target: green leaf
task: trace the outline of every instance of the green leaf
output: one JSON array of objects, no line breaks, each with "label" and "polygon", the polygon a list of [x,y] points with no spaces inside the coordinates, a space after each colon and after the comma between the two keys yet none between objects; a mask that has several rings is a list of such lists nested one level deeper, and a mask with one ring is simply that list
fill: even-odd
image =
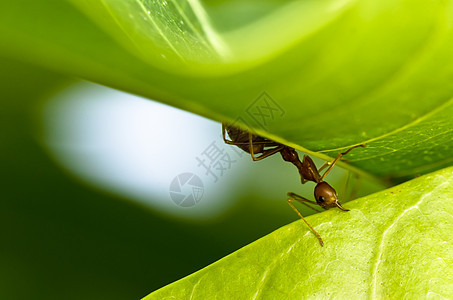
[{"label": "green leaf", "polygon": [[[451,165],[453,160],[453,86],[451,82],[453,78],[453,1],[399,0],[362,0],[345,2],[336,0],[308,1],[227,1],[203,2],[195,0],[98,0],[88,1],[24,0],[20,1],[3,1],[0,5],[0,51],[52,69],[145,96],[220,121],[239,121],[239,125],[254,129],[265,136],[326,159],[355,144],[367,143],[367,149],[350,153],[349,162],[359,171],[379,177],[392,177],[399,180]],[[254,114],[261,102],[264,91],[278,112],[274,117],[262,118]],[[271,114],[264,106],[264,113]]]},{"label": "green leaf", "polygon": [[346,204],[350,211],[344,212],[334,209],[307,218],[324,239],[326,245],[322,248],[315,237],[301,220],[285,226],[207,267],[179,281],[169,285],[151,294],[144,299],[224,299],[263,299],[326,298],[356,299],[368,297],[383,299],[453,298],[453,254],[452,250],[453,234],[453,167],[418,178],[406,183]]},{"label": "green leaf", "polygon": [[101,1],[72,1],[74,5],[80,8],[94,19],[113,37],[125,48],[144,61],[167,69],[170,62],[176,69],[178,64],[202,63],[206,64],[213,62],[220,61],[225,47],[212,32],[210,23],[204,16],[203,10],[198,1],[176,1],[130,0],[126,1],[118,0],[105,0]]}]

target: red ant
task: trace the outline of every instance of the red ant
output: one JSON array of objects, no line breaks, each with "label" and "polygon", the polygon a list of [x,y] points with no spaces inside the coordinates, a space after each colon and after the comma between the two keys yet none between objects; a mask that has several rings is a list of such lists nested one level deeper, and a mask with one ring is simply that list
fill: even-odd
[{"label": "red ant", "polygon": [[[260,160],[279,152],[284,160],[293,163],[297,168],[301,177],[302,184],[311,181],[315,182],[316,186],[314,190],[315,201],[310,200],[291,192],[288,193],[289,198],[288,203],[293,209],[307,225],[316,236],[323,247],[323,239],[310,224],[305,219],[292,202],[297,201],[316,211],[320,212],[307,204],[318,205],[326,210],[333,207],[337,207],[344,211],[348,211],[348,209],[343,208],[338,201],[338,195],[334,188],[324,181],[325,177],[339,160],[353,149],[359,147],[365,147],[364,143],[350,148],[346,151],[338,154],[334,161],[325,163],[322,167],[318,169],[311,158],[307,155],[303,155],[302,163],[295,149],[233,126],[223,123],[222,126],[222,133],[225,143],[237,146],[246,152],[249,153],[254,161]],[[328,167],[322,176],[319,172]],[[226,140],[226,131],[227,133],[231,140]],[[257,157],[256,154],[262,154]]]}]

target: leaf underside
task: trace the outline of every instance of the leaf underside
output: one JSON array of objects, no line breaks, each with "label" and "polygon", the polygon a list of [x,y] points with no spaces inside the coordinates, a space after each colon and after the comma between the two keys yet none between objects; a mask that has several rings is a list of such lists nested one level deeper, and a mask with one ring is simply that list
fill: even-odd
[{"label": "leaf underside", "polygon": [[[263,135],[326,159],[353,145],[367,143],[367,148],[352,152],[348,158],[350,164],[365,173],[402,180],[453,164],[453,84],[453,33],[453,1],[399,0],[361,0],[345,2],[336,0],[275,2],[271,1],[229,1],[203,2],[195,0],[127,0],[35,1],[27,0],[19,2],[10,1],[0,4],[0,51],[52,69],[148,97],[220,121],[238,121],[238,125],[254,129]],[[267,95],[269,101],[265,103],[260,95]]]}]

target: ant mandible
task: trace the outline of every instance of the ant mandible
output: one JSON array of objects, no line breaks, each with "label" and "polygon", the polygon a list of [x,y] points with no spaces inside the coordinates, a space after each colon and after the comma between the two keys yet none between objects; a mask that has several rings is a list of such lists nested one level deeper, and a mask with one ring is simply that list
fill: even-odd
[{"label": "ant mandible", "polygon": [[[326,210],[333,207],[337,207],[344,211],[349,211],[341,206],[338,200],[338,195],[334,188],[324,181],[325,177],[339,160],[353,149],[359,147],[365,147],[365,144],[356,145],[350,148],[346,151],[338,154],[336,158],[331,162],[327,162],[318,169],[313,161],[308,155],[304,155],[301,162],[295,149],[233,126],[228,124],[222,123],[222,133],[223,139],[226,144],[234,145],[249,153],[254,161],[258,161],[279,152],[284,160],[290,162],[296,166],[301,177],[301,183],[304,184],[310,180],[316,183],[314,191],[315,201],[310,200],[291,192],[287,194],[289,196],[288,203],[316,236],[322,247],[324,244],[322,238],[312,226],[305,219],[292,202],[296,201],[314,210],[320,212],[307,204],[318,205]],[[323,175],[319,174],[328,166]],[[226,139],[227,132],[230,140]],[[257,157],[256,154],[262,154]]]}]

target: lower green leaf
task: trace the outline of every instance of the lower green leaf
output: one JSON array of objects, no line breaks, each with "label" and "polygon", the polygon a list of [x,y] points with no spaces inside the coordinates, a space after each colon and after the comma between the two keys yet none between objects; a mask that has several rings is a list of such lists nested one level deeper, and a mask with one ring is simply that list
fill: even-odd
[{"label": "lower green leaf", "polygon": [[321,247],[314,235],[301,220],[285,226],[207,267],[181,280],[167,286],[147,296],[145,300],[170,298],[179,299],[193,298],[198,299],[252,299],[263,298],[268,299],[345,297],[364,298],[403,298],[438,297],[453,298],[453,175],[453,166],[345,204],[349,212],[333,209],[307,218],[308,222],[317,230],[324,240],[325,246]]}]

